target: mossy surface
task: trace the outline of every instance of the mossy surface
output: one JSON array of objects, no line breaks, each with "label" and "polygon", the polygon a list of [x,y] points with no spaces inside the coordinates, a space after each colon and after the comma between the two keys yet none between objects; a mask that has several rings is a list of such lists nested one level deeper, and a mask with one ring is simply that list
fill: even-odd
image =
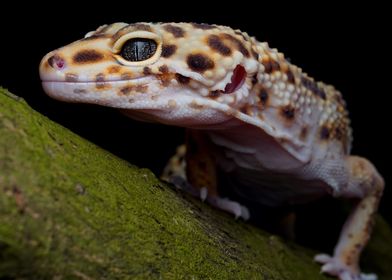
[{"label": "mossy surface", "polygon": [[[330,279],[319,274],[319,266],[312,261],[313,252],[272,235],[243,222],[234,220],[231,216],[216,210],[173,189],[161,182],[148,170],[135,167],[83,139],[31,109],[25,102],[0,88],[0,278],[79,279],[295,279]],[[392,270],[388,263],[392,263],[392,232],[384,222],[380,221],[375,237],[365,257],[369,262],[368,267],[373,269],[386,279],[392,278]]]}]

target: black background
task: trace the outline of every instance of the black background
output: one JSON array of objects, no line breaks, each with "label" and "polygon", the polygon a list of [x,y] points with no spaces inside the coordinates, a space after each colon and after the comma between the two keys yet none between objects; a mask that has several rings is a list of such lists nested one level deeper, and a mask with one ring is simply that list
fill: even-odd
[{"label": "black background", "polygon": [[[391,178],[388,163],[391,149],[389,143],[391,105],[390,100],[391,88],[390,52],[386,38],[391,36],[384,8],[376,4],[356,4],[350,8],[335,4],[299,5],[288,6],[282,2],[273,7],[261,2],[250,3],[243,1],[216,3],[217,7],[211,8],[212,3],[192,2],[162,2],[158,5],[149,1],[126,3],[113,2],[84,4],[67,2],[52,2],[41,6],[16,3],[2,10],[8,16],[1,18],[1,67],[0,84],[16,94],[25,98],[30,105],[38,111],[82,136],[128,161],[142,167],[147,167],[158,173],[177,145],[183,141],[183,130],[178,128],[136,122],[128,119],[113,109],[89,105],[60,103],[47,97],[42,91],[38,74],[38,65],[41,57],[51,50],[81,38],[88,32],[103,24],[121,21],[127,22],[150,21],[187,21],[220,24],[238,28],[277,48],[314,78],[332,84],[342,92],[348,105],[354,131],[353,153],[366,157],[372,161],[386,180],[386,189],[380,212],[392,222],[392,192],[388,185]],[[334,220],[333,214],[322,218]]]}]

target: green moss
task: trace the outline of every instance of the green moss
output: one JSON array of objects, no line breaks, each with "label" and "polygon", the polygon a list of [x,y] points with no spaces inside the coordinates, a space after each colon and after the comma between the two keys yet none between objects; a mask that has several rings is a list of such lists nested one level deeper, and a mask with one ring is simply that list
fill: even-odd
[{"label": "green moss", "polygon": [[[22,100],[0,88],[0,278],[42,278],[123,279],[328,279],[319,274],[319,266],[312,261],[313,252],[282,240],[212,208],[174,190],[157,179],[149,170],[137,168],[90,143],[34,111]],[[391,269],[387,264],[392,262],[391,231],[386,224],[378,222],[383,227],[375,231],[378,239],[370,246],[367,255],[369,266],[382,275],[392,277]],[[381,253],[384,262],[374,262],[374,255]],[[389,239],[388,249],[384,246]]]}]

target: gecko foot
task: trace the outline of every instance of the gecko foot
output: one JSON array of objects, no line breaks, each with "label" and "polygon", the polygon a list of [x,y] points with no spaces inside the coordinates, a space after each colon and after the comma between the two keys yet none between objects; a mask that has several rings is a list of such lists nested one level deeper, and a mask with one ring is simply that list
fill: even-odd
[{"label": "gecko foot", "polygon": [[321,272],[329,275],[338,277],[341,280],[377,280],[377,275],[373,274],[366,274],[358,272],[354,267],[344,264],[341,260],[336,257],[332,257],[326,254],[317,254],[314,259],[315,261],[322,264]]},{"label": "gecko foot", "polygon": [[169,178],[169,182],[176,186],[177,188],[182,190],[190,194],[195,197],[199,197],[203,202],[205,201],[211,205],[217,208],[233,214],[235,215],[235,219],[241,218],[247,221],[250,217],[249,210],[244,206],[237,202],[231,200],[227,198],[223,198],[215,196],[208,196],[208,189],[204,187],[200,189],[195,188],[190,184],[188,183],[186,179],[180,176],[173,176]]},{"label": "gecko foot", "polygon": [[217,208],[233,214],[234,214],[235,218],[236,219],[241,218],[245,220],[247,220],[250,218],[250,214],[248,208],[235,201],[233,201],[227,198],[215,197],[207,197],[207,202]]}]

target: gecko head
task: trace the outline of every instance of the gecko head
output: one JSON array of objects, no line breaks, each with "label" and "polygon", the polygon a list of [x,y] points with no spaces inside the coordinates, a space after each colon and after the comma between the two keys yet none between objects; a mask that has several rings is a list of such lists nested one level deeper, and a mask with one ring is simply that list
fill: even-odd
[{"label": "gecko head", "polygon": [[251,39],[247,34],[235,31],[228,27],[202,24],[182,23],[165,23],[161,24],[137,23],[133,24],[115,23],[102,26],[95,31],[89,33],[82,39],[47,54],[42,60],[40,66],[40,75],[45,92],[52,97],[64,101],[71,102],[92,103],[121,109],[130,116],[139,119],[192,127],[215,124],[226,121],[233,117],[233,111],[242,104],[246,104],[253,78],[258,69],[257,54],[252,50]]}]

